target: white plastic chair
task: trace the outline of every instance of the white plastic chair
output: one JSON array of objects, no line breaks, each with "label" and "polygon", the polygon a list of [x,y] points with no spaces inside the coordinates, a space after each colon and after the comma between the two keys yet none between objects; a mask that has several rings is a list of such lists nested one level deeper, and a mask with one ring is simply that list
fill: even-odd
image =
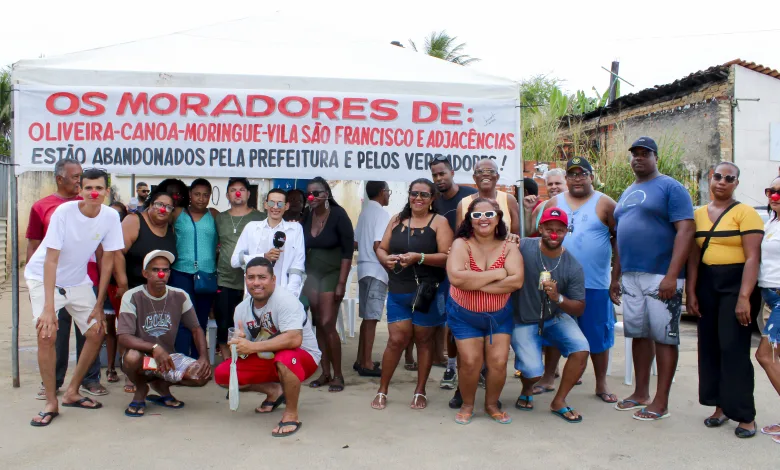
[{"label": "white plastic chair", "polygon": [[215,319],[209,319],[207,326],[208,347],[209,353],[209,359],[211,364],[215,366],[215,353],[217,346],[217,325]]},{"label": "white plastic chair", "polygon": [[[632,342],[632,338],[625,337],[625,362],[624,385],[633,385],[633,363]],[[657,368],[656,359],[654,358],[652,363],[651,370],[652,375],[657,376]],[[617,322],[615,325],[615,332],[623,333],[623,322]],[[610,365],[608,368],[608,375],[611,368],[611,351],[610,353]]]},{"label": "white plastic chair", "polygon": [[[342,343],[346,344],[346,332],[351,339],[355,337],[356,321],[356,305],[358,297],[357,287],[356,285],[354,297],[352,294],[352,285],[357,273],[356,266],[352,266],[349,273],[347,281],[345,296],[341,303],[337,320],[337,330],[341,339]],[[344,317],[346,314],[349,329],[345,331]]]}]

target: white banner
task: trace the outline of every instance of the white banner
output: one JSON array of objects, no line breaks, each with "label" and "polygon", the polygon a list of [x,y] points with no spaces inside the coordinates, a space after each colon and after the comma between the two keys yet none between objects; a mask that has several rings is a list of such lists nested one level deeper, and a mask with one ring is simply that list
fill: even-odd
[{"label": "white banner", "polygon": [[500,171],[502,184],[513,184],[522,178],[519,138],[519,117],[514,100],[433,99],[421,96],[241,90],[158,88],[46,87],[21,85],[15,97],[14,141],[17,172],[52,169],[57,159],[74,157],[85,167],[100,167],[117,174],[203,176],[243,176],[259,178],[310,178],[405,181],[430,176],[428,163],[440,154],[449,158],[456,172],[456,181],[471,182],[474,164],[481,159],[494,159]]}]

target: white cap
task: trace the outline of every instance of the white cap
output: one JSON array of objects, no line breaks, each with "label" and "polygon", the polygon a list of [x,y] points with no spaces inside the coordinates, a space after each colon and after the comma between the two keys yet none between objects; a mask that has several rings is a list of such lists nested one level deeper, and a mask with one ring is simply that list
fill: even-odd
[{"label": "white cap", "polygon": [[171,252],[163,250],[153,250],[146,255],[143,262],[143,269],[145,270],[150,262],[154,259],[158,257],[162,257],[168,260],[172,265],[175,260],[175,256]]}]

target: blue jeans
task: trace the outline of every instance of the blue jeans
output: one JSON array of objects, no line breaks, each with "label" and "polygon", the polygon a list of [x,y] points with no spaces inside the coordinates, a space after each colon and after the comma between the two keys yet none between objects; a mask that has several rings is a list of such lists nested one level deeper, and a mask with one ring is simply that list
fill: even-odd
[{"label": "blue jeans", "polygon": [[771,313],[767,321],[763,332],[762,333],[769,341],[771,343],[775,344],[780,343],[780,289],[761,288],[761,292],[762,296],[767,306],[771,309]]},{"label": "blue jeans", "polygon": [[574,352],[589,351],[589,344],[577,323],[572,317],[566,314],[560,314],[545,321],[542,335],[538,335],[538,327],[537,323],[529,324],[516,324],[512,336],[511,344],[515,354],[515,369],[521,371],[524,378],[530,378],[541,377],[545,371],[542,359],[542,339],[546,340],[551,345],[556,347],[565,358]]},{"label": "blue jeans", "polygon": [[[70,315],[64,307],[58,313],[58,327],[55,344],[56,356],[56,388],[61,388],[64,384],[65,378],[68,368],[70,350],[69,349],[69,344],[72,320]],[[99,355],[88,369],[82,382],[82,386],[88,386],[94,384],[99,384],[101,371]],[[85,343],[85,339],[78,327],[75,328],[77,361],[80,356]]]},{"label": "blue jeans", "polygon": [[[193,304],[198,321],[205,334],[208,322],[209,314],[215,299],[215,294],[198,294],[194,292],[194,275],[173,270],[172,269],[168,285],[184,290],[189,296]],[[199,354],[191,331],[181,324],[180,324],[175,341],[175,352],[180,353],[195,359],[199,359]]]}]

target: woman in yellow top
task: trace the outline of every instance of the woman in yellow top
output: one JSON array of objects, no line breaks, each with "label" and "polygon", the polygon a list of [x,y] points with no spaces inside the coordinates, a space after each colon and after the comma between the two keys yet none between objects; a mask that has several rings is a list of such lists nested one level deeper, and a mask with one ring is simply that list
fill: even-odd
[{"label": "woman in yellow top", "polygon": [[715,412],[703,422],[708,427],[719,427],[730,419],[739,423],[734,434],[741,439],[755,436],[754,373],[750,356],[751,340],[751,296],[756,285],[759,270],[761,242],[763,237],[763,221],[753,208],[734,200],[733,193],[739,183],[739,168],[731,162],[722,162],[715,169],[710,181],[712,202],[696,210],[694,216],[696,227],[695,241],[687,265],[687,311],[700,317],[698,328],[699,402],[703,405],[716,407]]}]

